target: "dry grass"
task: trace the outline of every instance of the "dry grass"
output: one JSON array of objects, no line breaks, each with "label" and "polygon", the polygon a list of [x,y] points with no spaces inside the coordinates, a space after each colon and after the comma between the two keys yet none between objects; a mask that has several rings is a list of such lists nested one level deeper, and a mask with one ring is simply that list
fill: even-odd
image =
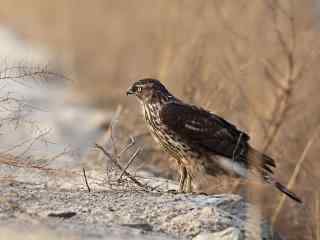
[{"label": "dry grass", "polygon": [[306,147],[320,121],[319,76],[318,66],[320,61],[319,25],[314,1],[283,0],[255,1],[211,1],[207,0],[187,1],[110,0],[106,1],[51,1],[35,0],[24,2],[13,0],[3,0],[0,12],[0,22],[7,24],[15,29],[31,42],[46,45],[59,59],[66,70],[73,73],[72,78],[77,80],[79,89],[95,98],[99,104],[115,108],[117,103],[125,104],[130,111],[127,126],[134,128],[135,133],[145,131],[138,112],[137,104],[130,102],[123,96],[130,82],[141,77],[150,76],[159,78],[175,93],[180,97],[209,108],[225,117],[250,133],[253,145],[259,149],[263,149],[277,160],[278,165],[276,177],[295,191],[305,201],[306,211],[299,209],[291,202],[275,201],[276,192],[269,189],[263,192],[259,198],[277,221],[275,228],[292,239],[319,239],[319,195],[314,194],[319,188],[319,140],[315,139],[310,150]]},{"label": "dry grass", "polygon": [[[299,173],[302,167],[302,165],[306,158],[310,150],[314,143],[318,138],[319,132],[320,127],[317,127],[314,133],[308,141],[304,150],[298,162],[297,163],[288,183],[287,186],[288,189],[292,189],[295,185],[295,183],[297,176]],[[272,222],[274,225],[280,212],[284,204],[285,199],[286,199],[285,195],[282,195],[278,205],[272,217]],[[317,195],[315,199],[317,202]],[[319,212],[315,211],[316,214]]]}]

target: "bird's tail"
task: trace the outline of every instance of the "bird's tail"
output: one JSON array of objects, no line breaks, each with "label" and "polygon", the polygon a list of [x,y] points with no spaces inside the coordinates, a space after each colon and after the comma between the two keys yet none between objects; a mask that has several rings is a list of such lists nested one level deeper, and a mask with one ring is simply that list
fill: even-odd
[{"label": "bird's tail", "polygon": [[247,157],[249,168],[252,168],[258,170],[259,173],[262,174],[263,177],[268,175],[272,175],[273,174],[273,170],[276,166],[275,161],[270,157],[260,152],[249,146],[248,148],[248,152]]},{"label": "bird's tail", "polygon": [[288,190],[285,186],[280,183],[276,181],[273,182],[275,183],[271,184],[280,191],[285,194],[290,198],[301,204],[303,204],[302,200],[294,193]]},{"label": "bird's tail", "polygon": [[248,156],[247,154],[248,160],[249,168],[253,169],[259,172],[259,173],[262,177],[264,181],[264,182],[268,183],[274,187],[281,192],[287,195],[288,197],[301,204],[303,203],[301,199],[294,193],[289,190],[283,185],[277,181],[273,179],[273,170],[276,166],[275,161],[270,157],[256,150],[251,147],[249,147],[248,152]]}]

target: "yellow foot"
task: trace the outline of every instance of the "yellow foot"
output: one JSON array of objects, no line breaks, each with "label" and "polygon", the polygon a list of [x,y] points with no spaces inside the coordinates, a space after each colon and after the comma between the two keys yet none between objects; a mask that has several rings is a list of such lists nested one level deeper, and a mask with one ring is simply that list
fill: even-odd
[{"label": "yellow foot", "polygon": [[187,193],[191,193],[192,191],[192,179],[190,175],[189,174],[188,172],[186,178],[186,179],[184,187],[184,191]]},{"label": "yellow foot", "polygon": [[178,192],[183,193],[184,191],[184,189],[186,178],[187,173],[186,168],[185,168],[181,166],[179,170],[180,176],[179,181],[179,185]]}]

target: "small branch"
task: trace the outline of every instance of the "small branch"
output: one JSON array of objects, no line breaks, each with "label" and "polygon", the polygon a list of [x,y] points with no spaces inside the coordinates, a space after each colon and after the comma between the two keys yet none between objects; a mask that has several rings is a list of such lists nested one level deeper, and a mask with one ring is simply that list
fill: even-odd
[{"label": "small branch", "polygon": [[21,66],[6,67],[0,71],[0,80],[14,80],[19,79],[30,78],[35,79],[36,77],[40,78],[44,80],[49,77],[51,76],[56,78],[70,80],[70,79],[63,75],[49,70],[47,66],[46,65],[42,66],[38,66],[30,67],[21,65]]},{"label": "small branch", "polygon": [[124,175],[125,175],[133,182],[138,186],[144,189],[147,187],[130,174],[124,169],[122,167],[118,162],[118,161],[111,156],[101,145],[95,144],[96,148],[102,151],[106,157],[107,156],[122,172],[123,170]]},{"label": "small branch", "polygon": [[27,163],[29,164],[21,163],[22,162],[14,159],[8,159],[7,156],[4,158],[0,157],[0,165],[2,164],[4,165],[11,166],[19,168],[23,168],[34,169],[41,170],[49,172],[53,171],[57,171],[56,169],[50,168],[40,165],[33,164]]},{"label": "small branch", "polygon": [[85,181],[86,187],[87,185],[88,192],[91,192],[91,190],[88,183],[86,175],[85,168],[81,169],[83,170],[83,176]]},{"label": "small branch", "polygon": [[[272,144],[280,131],[281,126],[285,122],[285,118],[290,108],[290,102],[292,95],[293,90],[298,78],[303,74],[303,68],[295,75],[295,71],[297,67],[296,65],[294,53],[296,45],[296,33],[294,13],[294,7],[295,6],[291,5],[290,13],[282,8],[280,6],[278,0],[270,0],[266,2],[271,9],[272,19],[277,37],[279,43],[282,48],[284,54],[288,65],[288,70],[287,74],[281,74],[286,76],[284,80],[285,80],[286,84],[285,86],[275,79],[273,74],[267,70],[267,75],[273,84],[279,86],[276,86],[281,92],[274,108],[271,114],[271,124],[268,130],[267,135],[266,141],[263,147],[263,152],[266,152]],[[291,47],[285,39],[284,33],[280,29],[277,17],[277,11],[286,12],[285,16],[289,19],[289,23],[291,42]],[[268,65],[279,72],[275,66],[277,66],[269,61],[267,61]]]},{"label": "small branch", "polygon": [[127,145],[119,152],[118,157],[119,157],[125,152],[132,147],[135,143],[135,138],[131,136],[130,137],[130,143]]},{"label": "small branch", "polygon": [[76,176],[79,176],[79,172],[78,171],[66,170],[59,169],[47,167],[45,163],[45,165],[43,165],[22,161],[18,159],[16,159],[16,157],[12,155],[7,154],[4,156],[0,155],[0,165],[6,165],[12,167],[27,169],[32,169],[37,170],[44,171],[48,173],[60,174],[64,174]]},{"label": "small branch", "polygon": [[118,180],[122,180],[121,179],[124,173],[124,171],[126,171],[128,167],[132,164],[133,161],[138,155],[141,151],[141,148],[138,148],[134,153],[129,160],[127,164],[121,173]]},{"label": "small branch", "polygon": [[271,81],[272,85],[273,85],[278,88],[283,89],[281,90],[285,89],[285,86],[282,85],[276,76],[277,75],[282,79],[284,78],[283,74],[278,68],[275,63],[274,63],[269,59],[263,59],[262,62],[265,66],[264,69],[265,73],[267,76]]}]

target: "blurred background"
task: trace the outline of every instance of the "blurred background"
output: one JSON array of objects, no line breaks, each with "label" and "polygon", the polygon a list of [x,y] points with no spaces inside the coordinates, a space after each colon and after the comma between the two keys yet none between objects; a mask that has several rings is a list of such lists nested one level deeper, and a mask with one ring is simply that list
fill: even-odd
[{"label": "blurred background", "polygon": [[[123,111],[119,121],[126,135],[144,134],[146,130],[138,103],[125,96],[126,89],[136,80],[146,77],[158,78],[179,98],[205,107],[229,120],[250,134],[253,146],[268,153],[277,160],[276,177],[300,196],[305,201],[305,209],[298,208],[292,201],[281,202],[280,194],[268,187],[261,194],[267,215],[274,216],[275,229],[287,235],[291,239],[320,239],[320,175],[318,170],[320,149],[320,73],[318,68],[320,63],[320,2],[315,0],[227,0],[223,1],[205,0],[192,1],[166,0],[158,1],[140,0],[136,1],[122,0],[62,1],[32,0],[26,1],[2,0],[0,11],[0,47],[1,61],[8,66],[13,62],[29,61],[33,64],[47,64],[51,69],[72,79],[73,97],[110,112],[122,106]],[[157,154],[158,149],[147,136],[144,143],[155,149],[155,155],[148,155],[144,158],[153,158],[152,163],[161,167],[156,171],[162,176],[175,178],[169,157]]]}]

